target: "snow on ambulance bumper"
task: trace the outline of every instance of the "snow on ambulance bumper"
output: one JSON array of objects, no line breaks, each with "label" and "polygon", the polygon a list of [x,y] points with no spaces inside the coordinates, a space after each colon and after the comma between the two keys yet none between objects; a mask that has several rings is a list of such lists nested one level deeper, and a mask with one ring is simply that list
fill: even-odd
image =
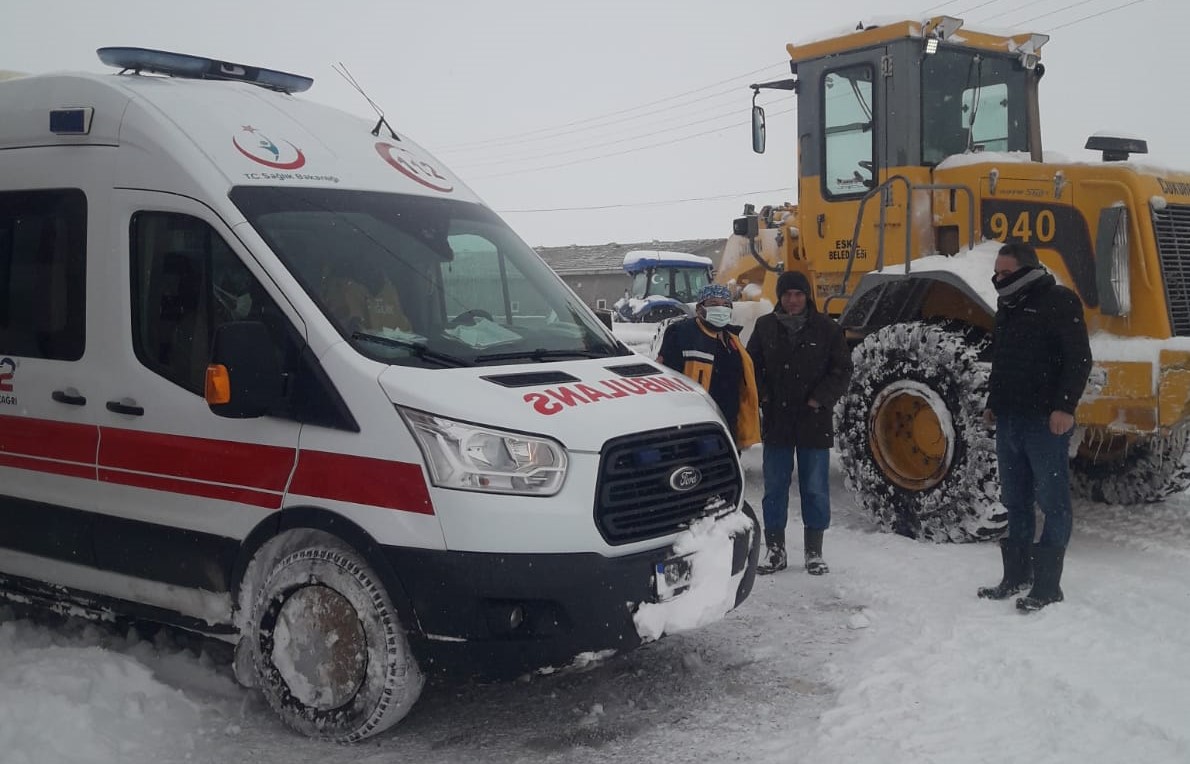
[{"label": "snow on ambulance bumper", "polygon": [[724,515],[699,519],[666,546],[617,558],[592,553],[511,554],[446,551],[389,547],[384,549],[416,612],[416,625],[409,636],[423,668],[433,673],[494,679],[511,677],[535,669],[567,667],[590,653],[606,655],[606,651],[626,651],[666,634],[695,628],[719,619],[751,594],[759,552],[759,527],[751,508],[745,505]]}]

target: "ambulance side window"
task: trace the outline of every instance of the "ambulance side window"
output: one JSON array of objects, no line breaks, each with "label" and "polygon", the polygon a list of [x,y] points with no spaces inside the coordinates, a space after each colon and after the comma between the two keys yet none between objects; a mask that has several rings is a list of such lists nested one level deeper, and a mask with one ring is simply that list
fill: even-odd
[{"label": "ambulance side window", "polygon": [[55,189],[30,191],[0,192],[0,354],[56,360],[76,360],[82,357],[85,341],[86,197],[80,189]]},{"label": "ambulance side window", "polygon": [[147,368],[197,395],[202,395],[215,330],[224,323],[241,320],[262,320],[269,328],[283,369],[291,363],[296,350],[286,334],[287,322],[280,310],[221,237],[206,222],[183,214],[141,211],[132,217],[131,232],[132,337],[136,356]]}]

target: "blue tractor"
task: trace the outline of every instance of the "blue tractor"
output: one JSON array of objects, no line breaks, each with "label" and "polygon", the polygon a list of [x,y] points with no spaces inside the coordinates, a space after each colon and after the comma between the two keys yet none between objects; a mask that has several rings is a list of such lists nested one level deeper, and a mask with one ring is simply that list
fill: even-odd
[{"label": "blue tractor", "polygon": [[625,254],[623,268],[632,281],[623,298],[613,305],[617,320],[631,322],[659,322],[667,319],[693,315],[698,292],[713,280],[713,263],[709,258],[685,253],[648,250],[633,250]]}]

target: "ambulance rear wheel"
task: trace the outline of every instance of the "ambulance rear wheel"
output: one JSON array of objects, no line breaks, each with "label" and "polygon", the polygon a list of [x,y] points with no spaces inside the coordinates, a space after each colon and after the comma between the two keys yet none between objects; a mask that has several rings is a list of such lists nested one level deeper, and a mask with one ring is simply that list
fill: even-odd
[{"label": "ambulance rear wheel", "polygon": [[420,694],[424,680],[389,597],[376,574],[357,555],[328,537],[326,544],[317,542],[283,556],[274,564],[259,591],[252,611],[252,643],[256,684],[285,725],[305,735],[341,742],[354,742],[386,730],[406,715]]}]

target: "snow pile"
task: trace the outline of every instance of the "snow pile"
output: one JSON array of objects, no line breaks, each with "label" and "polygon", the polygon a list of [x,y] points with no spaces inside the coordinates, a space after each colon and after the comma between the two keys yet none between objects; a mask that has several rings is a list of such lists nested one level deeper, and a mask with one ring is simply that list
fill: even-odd
[{"label": "snow pile", "polygon": [[[1125,507],[1075,502],[1075,529],[1063,579],[1066,601],[1030,616],[1018,615],[1012,603],[978,600],[974,589],[998,581],[1000,557],[994,544],[925,544],[873,531],[873,521],[844,486],[837,463],[832,471],[832,526],[825,539],[828,576],[810,577],[797,567],[758,579],[749,600],[713,625],[662,639],[607,661],[607,654],[578,656],[572,670],[515,682],[428,688],[418,706],[397,728],[362,745],[342,746],[306,739],[285,728],[256,693],[238,688],[230,681],[230,652],[210,661],[157,636],[152,643],[95,626],[38,627],[0,607],[0,761],[4,764],[231,764],[354,764],[408,760],[428,764],[543,762],[708,762],[860,764],[1110,763],[1183,764],[1190,760],[1190,666],[1183,653],[1190,627],[1190,493],[1153,505]],[[745,450],[746,498],[759,507],[762,448]],[[800,538],[794,491],[788,536]]]},{"label": "snow pile", "polygon": [[[153,760],[193,748],[201,720],[201,710],[181,692],[159,681],[142,661],[98,646],[100,632],[88,626],[76,640],[20,621],[2,620],[0,628],[0,755],[5,764],[40,764]],[[142,653],[151,649],[133,633],[124,646]]]},{"label": "snow pile", "polygon": [[734,544],[731,537],[750,528],[753,522],[740,511],[735,511],[723,518],[705,517],[678,536],[673,545],[674,556],[690,555],[691,575],[689,590],[666,602],[641,604],[634,616],[637,632],[644,641],[656,640],[662,636],[701,627],[720,619],[733,607],[740,576],[730,576]]},{"label": "snow pile", "polygon": [[1012,601],[992,602],[975,598],[975,586],[994,582],[1000,573],[997,550],[991,546],[928,546],[889,536],[883,544],[895,553],[849,560],[841,588],[845,598],[861,602],[871,626],[861,632],[848,661],[831,666],[839,692],[835,705],[821,717],[815,749],[804,760],[882,764],[913,761],[960,762],[1182,762],[1190,760],[1190,731],[1185,718],[1190,666],[1184,659],[1186,597],[1157,571],[1171,562],[1158,556],[1140,564],[1134,555],[1125,559],[1108,546],[1076,537],[1066,563],[1066,602],[1029,617],[1017,614]]},{"label": "snow pile", "polygon": [[1013,164],[1032,163],[1032,158],[1029,152],[1004,152],[976,151],[952,155],[947,157],[937,165],[936,170],[942,170],[978,164],[994,163]]},{"label": "snow pile", "polygon": [[616,338],[632,350],[651,359],[655,357],[652,350],[659,323],[613,322],[613,333]]},{"label": "snow pile", "polygon": [[[965,249],[952,256],[932,255],[917,258],[911,261],[911,272],[946,272],[955,274],[962,282],[971,285],[988,311],[995,312],[998,296],[992,281],[994,262],[1003,243],[995,240],[988,240],[977,243],[973,249]],[[897,276],[905,273],[905,264],[895,264],[873,272]]]},{"label": "snow pile", "polygon": [[[757,319],[773,311],[773,305],[768,299],[759,298],[747,300],[741,300],[733,302],[731,324],[742,327],[739,335],[742,342],[746,344],[749,340]],[[759,285],[750,285],[745,288],[745,292],[753,288],[759,291]]]}]

